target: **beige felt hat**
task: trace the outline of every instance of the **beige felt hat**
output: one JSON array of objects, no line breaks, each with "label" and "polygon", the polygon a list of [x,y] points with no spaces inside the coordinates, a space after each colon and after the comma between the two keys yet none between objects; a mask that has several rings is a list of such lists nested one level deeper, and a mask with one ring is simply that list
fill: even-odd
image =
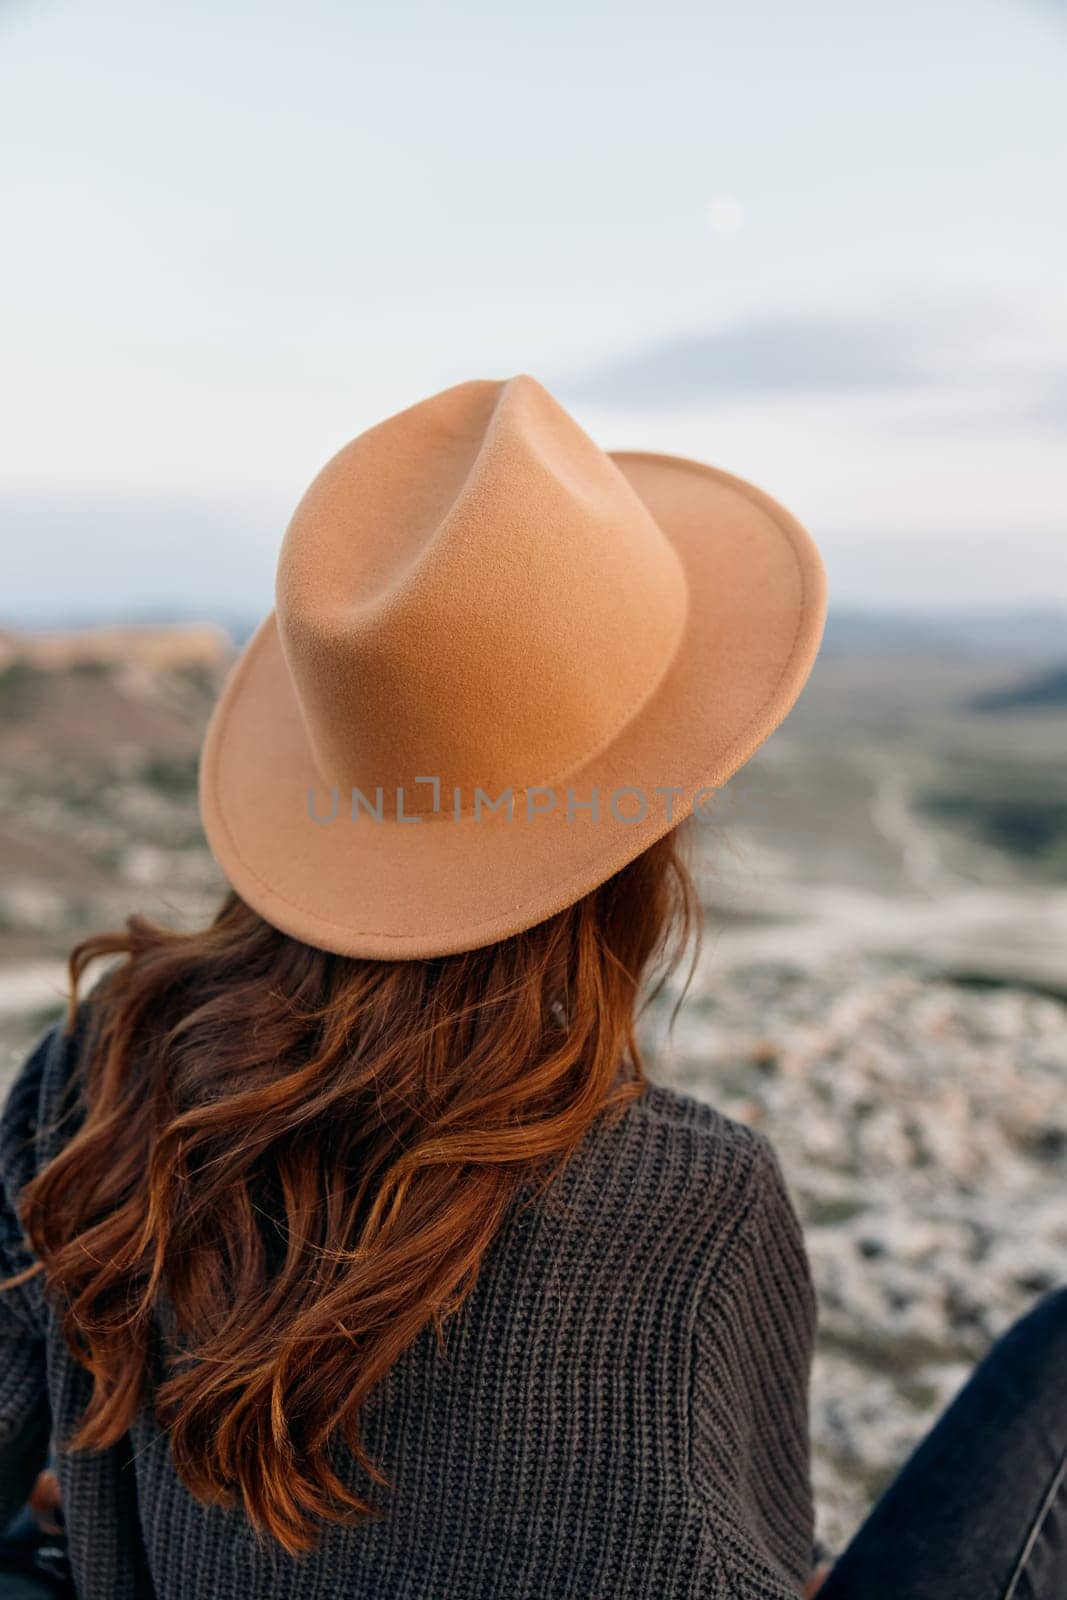
[{"label": "beige felt hat", "polygon": [[782,720],[799,694],[817,653],[826,604],[822,563],[810,538],[785,510],[742,480],[689,460],[647,453],[604,454],[535,379],[465,382],[384,421],[343,448],[313,481],[288,526],[278,568],[275,611],[257,629],[226,684],[205,738],[200,777],[201,816],[216,859],[238,893],[272,925],[314,946],[352,956],[419,959],[485,945],[533,925],[583,896],[647,847],[723,785]]}]

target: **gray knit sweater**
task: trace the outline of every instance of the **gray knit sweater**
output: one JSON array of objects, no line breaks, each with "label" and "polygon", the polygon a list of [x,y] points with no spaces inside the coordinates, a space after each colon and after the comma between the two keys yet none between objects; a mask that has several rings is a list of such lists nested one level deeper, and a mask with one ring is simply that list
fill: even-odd
[{"label": "gray knit sweater", "polygon": [[[443,1356],[428,1328],[394,1368],[363,1413],[364,1436],[395,1485],[385,1501],[349,1462],[350,1477],[386,1507],[386,1518],[353,1529],[327,1528],[316,1552],[297,1560],[258,1542],[239,1512],[198,1504],[174,1475],[166,1438],[145,1413],[121,1449],[58,1457],[61,1488],[78,1594],[88,1600],[334,1600],[711,1600],[795,1600],[808,1573],[812,1541],[806,1391],[815,1309],[800,1231],[766,1139],[694,1100],[653,1085],[616,1125],[595,1127],[561,1178],[532,1207],[516,1213],[490,1249],[474,1291],[447,1327]],[[0,1518],[21,1504],[53,1438],[68,1435],[88,1395],[86,1374],[71,1360],[36,1281],[0,1295]],[[0,1160],[7,1199],[0,1210],[0,1272],[6,1275],[28,1259],[11,1203],[34,1169],[55,1153],[64,1135],[52,1129],[78,1050],[55,1028],[43,1037],[10,1093],[0,1129]]]}]

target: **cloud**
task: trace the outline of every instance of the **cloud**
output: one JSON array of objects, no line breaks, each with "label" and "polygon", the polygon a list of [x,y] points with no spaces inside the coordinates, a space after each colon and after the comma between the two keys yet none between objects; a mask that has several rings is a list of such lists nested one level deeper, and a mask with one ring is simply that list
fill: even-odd
[{"label": "cloud", "polygon": [[713,330],[675,333],[556,379],[555,389],[566,403],[588,403],[621,410],[706,411],[747,398],[786,399],[792,396],[909,395],[908,416],[885,419],[891,432],[916,426],[950,432],[974,426],[980,432],[999,421],[1044,432],[1067,421],[1067,362],[1053,357],[1043,367],[996,352],[1001,336],[1019,334],[1020,322],[1000,307],[953,301],[945,304],[898,304],[862,316],[819,312],[755,317]]},{"label": "cloud", "polygon": [[566,399],[627,408],[705,408],[737,397],[894,390],[929,386],[966,371],[966,351],[978,328],[988,333],[988,314],[960,307],[899,307],[865,317],[799,313],[751,319],[710,331],[684,332],[654,341],[557,381],[557,389]]},{"label": "cloud", "polygon": [[962,390],[954,390],[946,407],[945,396],[931,389],[926,400],[918,398],[903,411],[879,419],[880,430],[904,438],[933,434],[946,439],[968,437],[977,440],[994,437],[1002,441],[1023,438],[1038,440],[1061,437],[1067,425],[1067,363],[1035,371],[1032,364],[1014,366],[1005,363],[985,369]]},{"label": "cloud", "polygon": [[1035,428],[1062,431],[1067,425],[1067,364],[1039,376],[1033,387],[1030,403],[1020,408],[1021,420]]}]

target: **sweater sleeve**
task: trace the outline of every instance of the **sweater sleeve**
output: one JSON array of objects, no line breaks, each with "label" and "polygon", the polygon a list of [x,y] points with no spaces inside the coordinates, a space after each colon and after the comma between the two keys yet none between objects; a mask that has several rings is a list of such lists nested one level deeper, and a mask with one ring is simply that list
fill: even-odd
[{"label": "sweater sleeve", "polygon": [[728,1580],[728,1593],[737,1600],[796,1600],[811,1572],[814,1529],[809,1430],[809,1382],[816,1316],[814,1293],[800,1226],[773,1149],[763,1136],[745,1129],[751,1156],[744,1199],[737,1214],[733,1239],[718,1258],[711,1278],[704,1288],[698,1320],[694,1384],[694,1467]]},{"label": "sweater sleeve", "polygon": [[[24,1505],[38,1471],[44,1466],[49,1443],[50,1417],[47,1398],[41,1285],[38,1278],[14,1287],[0,1287],[0,1528]],[[32,1263],[17,1215],[17,1197],[35,1170],[35,1157],[43,1081],[48,1065],[66,1048],[61,1023],[45,1034],[24,1064],[8,1094],[0,1120],[0,1285]]]}]

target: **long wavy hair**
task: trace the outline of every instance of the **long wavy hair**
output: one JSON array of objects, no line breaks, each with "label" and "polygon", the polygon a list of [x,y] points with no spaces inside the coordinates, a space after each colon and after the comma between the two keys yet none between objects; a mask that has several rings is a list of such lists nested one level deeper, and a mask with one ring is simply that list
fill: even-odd
[{"label": "long wavy hair", "polygon": [[[323,1521],[352,1522],[381,1512],[344,1482],[331,1460],[330,1442],[342,1439],[378,1486],[389,1481],[360,1443],[359,1409],[426,1324],[441,1332],[473,1286],[483,1257],[513,1203],[543,1193],[598,1118],[619,1116],[646,1084],[634,1025],[642,995],[678,961],[696,924],[693,887],[671,834],[581,900],[530,930],[479,950],[429,960],[371,961],[324,953],[276,931],[231,892],[206,930],[171,932],[133,915],[123,931],[88,937],[70,955],[71,1028],[78,1015],[78,984],[92,961],[117,957],[81,1008],[92,1018],[75,1074],[76,1132],[21,1194],[20,1216],[73,1357],[93,1375],[91,1398],[67,1449],[101,1449],[119,1441],[147,1402],[169,1436],[179,1477],[202,1501],[243,1506],[251,1525],[293,1553],[312,1546]],[[173,1328],[160,1365],[161,1308]]]}]

